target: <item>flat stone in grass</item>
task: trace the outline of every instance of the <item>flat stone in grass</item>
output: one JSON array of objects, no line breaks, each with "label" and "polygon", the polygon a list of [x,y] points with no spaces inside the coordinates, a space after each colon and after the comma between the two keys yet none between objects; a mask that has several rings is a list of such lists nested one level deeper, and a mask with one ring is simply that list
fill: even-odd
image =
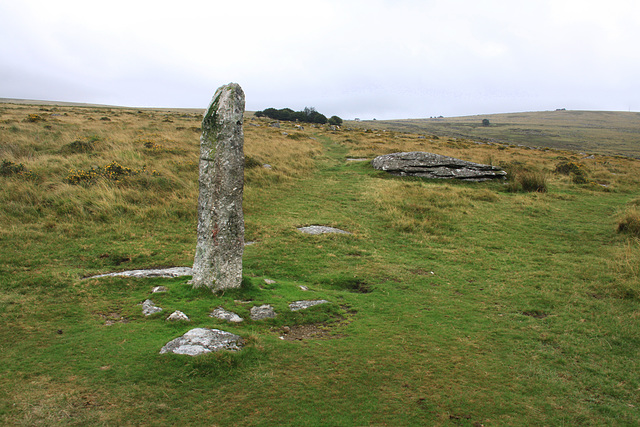
[{"label": "flat stone in grass", "polygon": [[194,273],[191,267],[171,267],[173,268],[157,269],[133,270],[104,274],[88,277],[89,279],[107,277],[122,277],[145,278],[172,278],[184,276],[190,276]]},{"label": "flat stone in grass", "polygon": [[259,306],[255,306],[251,308],[250,315],[252,320],[263,320],[268,318],[272,318],[276,317],[276,313],[271,305],[266,304]]},{"label": "flat stone in grass", "polygon": [[186,314],[180,311],[175,311],[165,320],[170,321],[190,321],[190,320]]},{"label": "flat stone in grass", "polygon": [[189,331],[182,336],[175,339],[166,344],[160,351],[160,354],[171,353],[195,356],[203,354],[222,350],[235,351],[240,351],[243,345],[243,340],[240,336],[224,331],[216,329],[200,328],[196,328]]},{"label": "flat stone in grass", "polygon": [[290,307],[291,311],[296,311],[309,308],[310,307],[321,304],[327,303],[330,301],[324,300],[303,300],[301,301],[296,301],[289,304],[289,309]]},{"label": "flat stone in grass", "polygon": [[235,323],[243,322],[243,320],[238,314],[225,310],[221,307],[217,307],[209,316]]},{"label": "flat stone in grass", "polygon": [[315,235],[325,234],[329,233],[346,234],[351,234],[351,233],[343,230],[331,227],[325,226],[313,225],[309,226],[297,228],[298,231],[308,234]]},{"label": "flat stone in grass", "polygon": [[152,300],[148,299],[142,303],[142,311],[145,316],[149,316],[156,313],[163,311],[163,309],[155,305]]}]

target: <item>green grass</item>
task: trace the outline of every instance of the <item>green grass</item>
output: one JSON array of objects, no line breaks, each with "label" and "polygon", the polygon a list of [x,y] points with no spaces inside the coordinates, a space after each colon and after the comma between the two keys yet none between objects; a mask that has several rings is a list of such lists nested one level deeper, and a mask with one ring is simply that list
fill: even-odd
[{"label": "green grass", "polygon": [[[416,135],[309,128],[295,141],[260,121],[246,121],[246,153],[256,165],[247,171],[244,203],[247,239],[258,242],[244,249],[245,288],[218,294],[192,289],[186,279],[81,279],[92,274],[142,268],[191,265],[195,248],[197,183],[198,117],[184,113],[72,107],[4,106],[0,111],[0,157],[38,174],[35,180],[15,173],[0,179],[0,422],[7,425],[510,425],[638,425],[639,416],[640,285],[639,280],[640,244],[635,234],[618,231],[622,222],[638,215],[639,161],[603,156],[585,160],[575,153],[480,145],[459,138],[419,139]],[[436,181],[391,177],[362,162],[345,162],[349,158],[416,149],[544,173],[547,192],[510,192],[509,184]],[[241,335],[248,343],[242,352],[210,354],[199,358],[157,354],[165,343],[194,327],[215,327]],[[88,186],[65,183],[69,171],[107,166],[112,161],[138,172],[144,166],[157,174],[137,174],[114,181],[100,175]],[[324,338],[289,341],[280,339],[284,326],[317,325]],[[349,230],[351,235],[308,236],[295,229],[313,223]],[[587,183],[575,183],[571,176],[554,172],[558,163],[581,160]],[[265,303],[273,304],[279,316],[266,321],[249,320],[249,307]],[[248,319],[240,324],[228,324],[208,316],[219,305]],[[325,299],[331,302],[298,312],[288,312],[287,303],[303,299]],[[150,297],[166,311],[146,318],[138,304]],[[175,324],[164,320],[174,309],[184,311],[193,321]],[[72,141],[94,141],[91,150],[64,150]],[[150,295],[156,285],[169,287],[169,293]],[[45,121],[22,122],[30,114],[39,114]]]}]

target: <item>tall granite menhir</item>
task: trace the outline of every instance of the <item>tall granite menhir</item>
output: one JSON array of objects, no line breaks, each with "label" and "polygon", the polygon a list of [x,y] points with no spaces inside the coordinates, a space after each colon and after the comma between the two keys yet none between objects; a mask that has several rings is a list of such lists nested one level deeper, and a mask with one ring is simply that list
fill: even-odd
[{"label": "tall granite menhir", "polygon": [[217,90],[202,122],[202,132],[200,148],[197,244],[193,268],[193,278],[191,282],[195,288],[206,286],[213,291],[240,287],[242,278],[242,259],[244,244],[244,221],[242,208],[244,175],[243,132],[243,119],[245,104],[245,95],[239,84],[231,83]]}]

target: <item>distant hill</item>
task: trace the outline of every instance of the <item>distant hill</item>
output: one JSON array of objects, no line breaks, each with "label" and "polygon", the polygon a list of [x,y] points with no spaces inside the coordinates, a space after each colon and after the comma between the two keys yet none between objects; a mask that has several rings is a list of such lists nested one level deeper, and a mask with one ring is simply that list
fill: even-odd
[{"label": "distant hill", "polygon": [[[349,126],[401,132],[421,133],[446,137],[454,137],[516,145],[534,146],[613,155],[619,155],[640,158],[640,112],[581,111],[560,110],[556,111],[530,112],[482,115],[446,118],[364,121],[349,121],[344,124]],[[489,120],[489,126],[482,126],[485,119]]]}]

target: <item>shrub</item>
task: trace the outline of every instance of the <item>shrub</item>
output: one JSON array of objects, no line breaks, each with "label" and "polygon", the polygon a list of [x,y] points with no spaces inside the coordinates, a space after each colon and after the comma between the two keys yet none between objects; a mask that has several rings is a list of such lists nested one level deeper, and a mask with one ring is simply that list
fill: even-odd
[{"label": "shrub", "polygon": [[508,181],[507,188],[508,192],[537,192],[544,193],[548,191],[547,182],[547,174],[540,171],[531,170],[518,162],[514,162],[502,168],[507,171],[507,177]]},{"label": "shrub", "polygon": [[[89,170],[70,170],[65,182],[73,185],[84,184],[89,184],[95,182],[100,176],[110,180],[118,182],[124,177],[136,175],[140,174],[142,172],[147,172],[146,168],[142,168],[141,170],[135,170],[121,165],[115,161],[106,166],[105,167],[93,167]],[[154,176],[160,175],[155,170],[150,173]]]},{"label": "shrub", "polygon": [[588,172],[586,168],[583,164],[570,161],[562,161],[555,166],[554,173],[570,176],[572,182],[578,184],[584,184],[589,182],[587,178]]},{"label": "shrub", "polygon": [[89,137],[85,137],[81,139],[76,140],[70,143],[63,146],[61,150],[62,153],[87,153],[93,151],[95,147],[95,143],[101,139],[96,136],[91,136]]},{"label": "shrub", "polygon": [[40,121],[44,121],[45,119],[41,116],[37,114],[29,114],[25,120],[26,122],[35,123]]},{"label": "shrub", "polygon": [[331,125],[340,126],[343,124],[343,120],[339,117],[334,115],[335,116],[333,116],[329,118],[329,124]]},{"label": "shrub", "polygon": [[529,171],[527,172],[523,172],[516,177],[521,186],[523,192],[540,192],[544,193],[548,191],[547,186],[547,180],[545,172],[533,171]]},{"label": "shrub", "polygon": [[0,176],[9,176],[22,173],[26,170],[23,164],[16,164],[8,160],[3,159],[0,168]]},{"label": "shrub", "polygon": [[328,122],[328,119],[322,114],[318,112],[312,107],[307,107],[302,111],[296,112],[289,108],[278,109],[272,108],[268,108],[262,111],[255,112],[255,117],[267,117],[275,120],[290,121],[298,121],[312,123],[324,124]]},{"label": "shrub", "polygon": [[620,233],[627,233],[640,238],[640,210],[635,207],[630,207],[621,214],[618,219],[617,231]]},{"label": "shrub", "polygon": [[245,158],[245,167],[246,169],[250,169],[262,166],[262,163],[250,156],[246,155]]},{"label": "shrub", "polygon": [[149,138],[144,139],[138,141],[138,142],[142,143],[145,149],[157,151],[163,150],[164,148],[163,146],[157,143],[153,140]]}]

